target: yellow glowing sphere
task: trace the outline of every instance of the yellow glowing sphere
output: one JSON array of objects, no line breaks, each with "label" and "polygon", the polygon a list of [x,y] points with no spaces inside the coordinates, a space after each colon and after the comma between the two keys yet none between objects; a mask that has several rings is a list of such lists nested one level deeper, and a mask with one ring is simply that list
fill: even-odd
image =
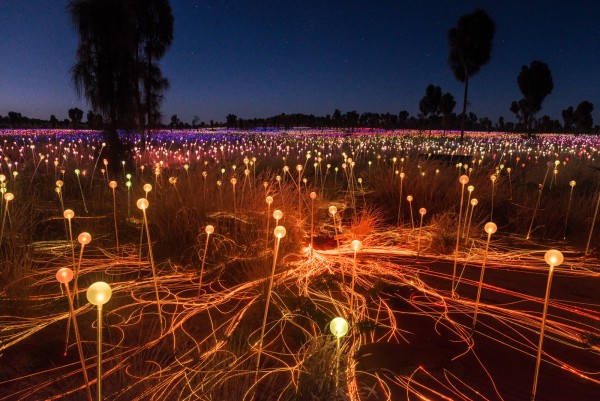
[{"label": "yellow glowing sphere", "polygon": [[333,206],[330,206],[328,210],[330,214],[335,215],[337,212],[337,207],[332,205]]},{"label": "yellow glowing sphere", "polygon": [[283,214],[281,210],[275,210],[273,213],[273,218],[277,220],[280,220],[283,216]]},{"label": "yellow glowing sphere", "polygon": [[487,222],[484,227],[484,231],[489,234],[494,234],[497,230],[497,226],[496,224],[492,222]]},{"label": "yellow glowing sphere", "polygon": [[310,198],[314,200],[314,198],[315,200],[317,196],[316,192],[311,192],[309,196],[310,196]]},{"label": "yellow glowing sphere", "polygon": [[103,305],[109,301],[112,295],[112,291],[110,286],[106,283],[101,281],[92,284],[88,289],[86,293],[86,297],[91,304],[99,306]]},{"label": "yellow glowing sphere", "polygon": [[232,185],[236,185],[237,181],[237,179],[235,178],[231,178],[230,182]]},{"label": "yellow glowing sphere", "polygon": [[149,207],[149,203],[147,199],[143,198],[140,198],[136,203],[137,207],[142,210],[144,210],[148,208]]},{"label": "yellow glowing sphere", "polygon": [[421,215],[425,215],[427,211],[426,208],[421,208],[420,207],[419,212]]},{"label": "yellow glowing sphere", "polygon": [[348,327],[348,323],[345,318],[340,317],[336,317],[331,321],[330,326],[330,330],[333,335],[338,338],[340,338],[344,336],[348,333],[349,325]]},{"label": "yellow glowing sphere", "polygon": [[408,195],[407,197],[407,201],[410,202],[412,202],[414,198],[413,197],[412,195]]},{"label": "yellow glowing sphere", "polygon": [[267,196],[266,198],[266,202],[269,206],[270,205],[273,203],[273,197],[271,196]]},{"label": "yellow glowing sphere", "polygon": [[147,193],[151,191],[152,191],[152,185],[150,184],[144,184],[143,186],[143,190]]},{"label": "yellow glowing sphere", "polygon": [[286,234],[286,230],[285,227],[281,226],[277,226],[274,230],[274,236],[279,239],[283,238]]},{"label": "yellow glowing sphere", "polygon": [[470,202],[472,206],[476,206],[478,204],[478,200],[475,198],[473,198]]},{"label": "yellow glowing sphere", "polygon": [[56,186],[60,188],[60,186],[61,188],[64,184],[62,180],[57,180],[56,182]]},{"label": "yellow glowing sphere", "polygon": [[117,182],[115,181],[111,181],[109,182],[109,186],[111,189],[115,189],[117,186]]},{"label": "yellow glowing sphere", "polygon": [[469,177],[467,175],[463,175],[459,177],[459,182],[463,185],[467,184],[469,181]]},{"label": "yellow glowing sphere", "polygon": [[405,178],[405,174],[403,171],[401,174],[400,172],[400,177],[401,179]]},{"label": "yellow glowing sphere", "polygon": [[69,219],[73,218],[74,216],[74,211],[70,209],[66,209],[63,214],[64,218]]},{"label": "yellow glowing sphere", "polygon": [[245,169],[244,172],[244,173],[246,176],[250,174],[250,170],[249,169]]},{"label": "yellow glowing sphere", "polygon": [[175,177],[169,177],[169,180],[168,180],[170,184],[175,185],[177,181],[177,178]]},{"label": "yellow glowing sphere", "polygon": [[4,174],[0,174],[0,182],[4,182],[6,180],[6,176]]},{"label": "yellow glowing sphere", "polygon": [[572,180],[572,182],[571,180],[569,184],[572,188],[573,187],[576,185],[576,181]]},{"label": "yellow glowing sphere", "polygon": [[12,193],[8,192],[4,194],[4,198],[8,203],[8,201],[12,201],[14,199],[14,195]]},{"label": "yellow glowing sphere", "polygon": [[58,270],[56,274],[56,278],[59,283],[61,283],[65,284],[69,282],[73,279],[73,271],[69,268],[62,268]]},{"label": "yellow glowing sphere", "polygon": [[205,227],[205,231],[207,235],[210,235],[214,233],[214,227],[212,225],[208,225]]},{"label": "yellow glowing sphere", "polygon": [[82,245],[86,245],[90,243],[92,238],[91,236],[92,235],[87,232],[83,232],[78,235],[78,242]]},{"label": "yellow glowing sphere", "polygon": [[472,185],[471,185],[467,187],[467,189],[470,193],[471,192],[474,190],[474,186]]},{"label": "yellow glowing sphere", "polygon": [[298,165],[297,164],[296,169],[298,172],[302,171],[303,167],[302,165]]},{"label": "yellow glowing sphere", "polygon": [[495,175],[491,175],[490,178],[491,181],[494,182],[495,182],[497,177]]},{"label": "yellow glowing sphere", "polygon": [[558,266],[563,263],[564,258],[563,254],[560,251],[553,249],[546,252],[544,258],[547,264],[554,267]]},{"label": "yellow glowing sphere", "polygon": [[353,240],[351,243],[351,249],[355,252],[359,251],[362,247],[362,244],[360,240]]}]

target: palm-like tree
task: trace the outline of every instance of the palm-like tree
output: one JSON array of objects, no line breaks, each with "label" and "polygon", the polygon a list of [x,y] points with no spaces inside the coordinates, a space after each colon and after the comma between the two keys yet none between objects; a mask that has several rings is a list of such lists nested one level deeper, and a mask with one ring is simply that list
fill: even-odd
[{"label": "palm-like tree", "polygon": [[547,64],[537,60],[533,60],[529,66],[523,65],[517,79],[519,88],[524,97],[519,101],[518,105],[526,121],[528,136],[531,136],[533,118],[536,113],[541,110],[542,103],[546,96],[552,92],[553,88],[553,81],[551,72]]},{"label": "palm-like tree", "polygon": [[495,32],[495,23],[487,13],[481,9],[476,9],[472,13],[461,16],[458,21],[456,27],[450,29],[448,33],[449,45],[450,50],[448,60],[450,66],[457,80],[464,83],[464,89],[463,110],[461,116],[461,140],[464,136],[464,124],[467,108],[467,102],[469,78],[476,74],[482,66],[489,62],[491,55],[492,43]]}]

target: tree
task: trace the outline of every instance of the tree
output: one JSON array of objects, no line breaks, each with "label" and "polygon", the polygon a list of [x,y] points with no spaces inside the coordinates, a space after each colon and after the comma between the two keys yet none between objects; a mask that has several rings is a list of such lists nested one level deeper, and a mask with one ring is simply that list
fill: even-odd
[{"label": "tree", "polygon": [[11,124],[13,128],[15,128],[22,122],[23,118],[21,114],[17,112],[11,111],[8,112],[8,117]]},{"label": "tree", "polygon": [[237,123],[238,117],[234,114],[228,114],[226,117],[226,122],[227,128],[235,129],[237,125]]},{"label": "tree", "polygon": [[56,128],[58,124],[58,120],[55,115],[51,115],[50,118],[50,123],[52,128]]},{"label": "tree", "polygon": [[587,133],[591,132],[593,125],[592,110],[593,112],[593,104],[588,101],[582,101],[575,110],[574,115],[574,121],[577,134],[578,133]]},{"label": "tree", "polygon": [[570,106],[566,109],[562,110],[561,114],[563,119],[564,125],[563,125],[565,133],[566,132],[571,132],[574,124],[574,110],[572,106]]},{"label": "tree", "polygon": [[531,130],[533,119],[536,113],[541,110],[543,101],[547,95],[551,93],[553,89],[553,81],[551,72],[547,64],[537,60],[533,60],[529,66],[523,65],[517,79],[518,85],[520,90],[523,95],[523,99],[519,103],[519,107],[526,121],[528,137],[531,137]]},{"label": "tree", "polygon": [[448,93],[442,94],[440,105],[440,109],[443,116],[443,129],[446,130],[450,128],[450,125],[454,116],[453,112],[455,105],[456,107],[456,102],[452,94]]},{"label": "tree", "polygon": [[171,116],[170,123],[170,127],[175,128],[176,128],[181,125],[181,123],[180,119],[179,119],[177,114],[175,114]]},{"label": "tree", "polygon": [[441,88],[437,86],[431,84],[427,86],[425,96],[419,101],[419,109],[425,118],[430,117],[430,129],[432,122],[433,124],[441,112],[441,101],[442,95]]},{"label": "tree", "polygon": [[469,78],[475,75],[480,69],[484,65],[488,63],[491,57],[492,43],[495,33],[495,23],[487,13],[483,10],[478,8],[471,13],[460,17],[455,27],[450,29],[448,33],[449,47],[449,53],[448,62],[453,72],[456,79],[464,85],[463,110],[461,116],[461,141],[464,137],[464,124],[466,116]]},{"label": "tree", "polygon": [[77,128],[81,122],[83,117],[83,112],[81,109],[77,108],[72,108],[68,110],[68,115],[71,120],[73,127],[73,128]]}]

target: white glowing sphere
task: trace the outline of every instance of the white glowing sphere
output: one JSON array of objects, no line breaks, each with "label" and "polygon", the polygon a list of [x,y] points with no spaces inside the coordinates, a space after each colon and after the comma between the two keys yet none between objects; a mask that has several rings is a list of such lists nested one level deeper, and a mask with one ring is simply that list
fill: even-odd
[{"label": "white glowing sphere", "polygon": [[331,321],[330,326],[330,330],[332,334],[338,338],[340,338],[344,336],[348,333],[349,325],[348,327],[348,323],[345,318],[340,317],[336,317]]},{"label": "white glowing sphere", "polygon": [[96,282],[91,285],[86,292],[86,296],[89,302],[94,305],[103,305],[109,301],[112,295],[112,291],[110,286],[106,283],[101,281],[100,282]]},{"label": "white glowing sphere", "polygon": [[142,210],[144,210],[148,208],[149,207],[149,203],[147,199],[143,198],[140,198],[136,203],[137,207]]},{"label": "white glowing sphere", "polygon": [[267,196],[266,199],[266,203],[269,205],[273,203],[273,197],[271,196]]},{"label": "white glowing sphere", "polygon": [[210,225],[208,225],[205,227],[205,231],[207,235],[210,235],[214,233],[214,226]]},{"label": "white glowing sphere", "polygon": [[58,270],[56,274],[56,278],[59,283],[61,283],[65,284],[69,282],[73,279],[73,271],[69,268],[62,268]]},{"label": "white glowing sphere", "polygon": [[4,198],[8,203],[8,201],[12,201],[14,199],[14,195],[12,193],[8,192],[4,194]]},{"label": "white glowing sphere", "polygon": [[419,212],[421,215],[425,215],[427,211],[426,208],[421,208],[420,207]]},{"label": "white glowing sphere", "polygon": [[484,231],[489,234],[494,234],[497,230],[497,226],[496,224],[492,222],[487,222],[484,227]]},{"label": "white glowing sphere", "polygon": [[66,209],[63,214],[64,218],[69,219],[73,218],[74,216],[74,211],[70,209]]},{"label": "white glowing sphere", "polygon": [[273,213],[273,218],[277,220],[280,220],[283,216],[283,214],[281,210],[275,210]]},{"label": "white glowing sphere", "polygon": [[459,177],[459,182],[464,185],[468,183],[469,181],[469,177],[467,175],[463,175]]},{"label": "white glowing sphere", "polygon": [[117,186],[117,182],[115,181],[111,181],[109,182],[109,186],[111,189],[115,189]]},{"label": "white glowing sphere", "polygon": [[362,242],[359,240],[353,240],[350,245],[351,245],[351,249],[355,252],[359,251],[362,247]]},{"label": "white glowing sphere", "polygon": [[86,245],[90,243],[92,238],[91,236],[92,235],[87,232],[83,232],[78,235],[78,242],[82,245]]},{"label": "white glowing sphere", "polygon": [[547,264],[554,267],[558,266],[563,263],[564,258],[563,254],[560,251],[553,249],[546,252],[544,258]]},{"label": "white glowing sphere", "polygon": [[277,226],[274,230],[274,236],[279,239],[283,238],[286,234],[286,230],[285,227],[281,226]]},{"label": "white glowing sphere", "polygon": [[330,214],[335,215],[337,212],[337,207],[332,205],[333,206],[330,206],[328,210]]}]

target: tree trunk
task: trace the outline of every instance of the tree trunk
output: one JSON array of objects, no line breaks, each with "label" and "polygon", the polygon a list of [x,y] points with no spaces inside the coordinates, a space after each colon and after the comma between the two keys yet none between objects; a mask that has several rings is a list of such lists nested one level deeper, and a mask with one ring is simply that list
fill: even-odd
[{"label": "tree trunk", "polygon": [[464,93],[463,106],[463,110],[461,116],[461,142],[463,141],[464,137],[464,130],[466,115],[467,106],[468,86],[469,78],[465,71],[465,77],[466,75],[465,82]]}]

